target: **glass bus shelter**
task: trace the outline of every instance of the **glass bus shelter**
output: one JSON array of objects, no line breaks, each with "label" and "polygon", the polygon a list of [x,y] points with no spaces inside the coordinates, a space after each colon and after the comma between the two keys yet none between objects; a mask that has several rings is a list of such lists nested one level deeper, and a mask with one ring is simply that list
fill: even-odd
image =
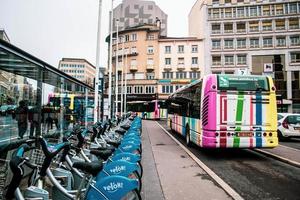
[{"label": "glass bus shelter", "polygon": [[93,122],[94,92],[92,87],[68,75],[54,67],[5,41],[0,39],[0,144],[7,143],[14,140],[27,137],[31,135],[35,136],[60,132],[61,133],[67,129],[71,129],[74,124],[86,125]]}]

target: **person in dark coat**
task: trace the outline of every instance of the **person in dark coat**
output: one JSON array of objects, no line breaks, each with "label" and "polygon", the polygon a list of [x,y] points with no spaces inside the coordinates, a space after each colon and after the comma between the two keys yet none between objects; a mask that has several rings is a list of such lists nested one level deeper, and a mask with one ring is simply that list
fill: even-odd
[{"label": "person in dark coat", "polygon": [[22,139],[27,130],[28,124],[28,108],[25,101],[23,100],[22,99],[19,103],[19,107],[17,107],[16,112],[16,119],[18,123],[18,130],[19,138],[21,138]]}]

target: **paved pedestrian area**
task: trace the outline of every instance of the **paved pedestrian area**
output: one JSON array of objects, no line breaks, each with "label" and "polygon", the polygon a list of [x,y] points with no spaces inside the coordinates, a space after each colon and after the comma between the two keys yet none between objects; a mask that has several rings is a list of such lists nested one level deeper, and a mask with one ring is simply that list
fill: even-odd
[{"label": "paved pedestrian area", "polygon": [[169,200],[198,199],[231,199],[220,186],[216,184],[204,170],[198,166],[196,162],[161,129],[155,121],[143,120],[143,161],[144,171],[142,197],[146,200],[156,200],[165,199]]}]

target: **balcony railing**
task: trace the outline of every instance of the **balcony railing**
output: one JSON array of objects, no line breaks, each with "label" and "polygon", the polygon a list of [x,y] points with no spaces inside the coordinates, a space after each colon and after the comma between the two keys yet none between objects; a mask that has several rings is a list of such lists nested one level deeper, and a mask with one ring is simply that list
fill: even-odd
[{"label": "balcony railing", "polygon": [[146,69],[149,70],[154,70],[154,65],[152,64],[147,64]]},{"label": "balcony railing", "polygon": [[195,69],[195,70],[199,69],[199,65],[197,64],[192,64],[191,67],[191,69]]},{"label": "balcony railing", "polygon": [[137,71],[138,70],[136,65],[131,65],[130,68],[131,71]]},{"label": "balcony railing", "polygon": [[171,65],[165,65],[164,68],[164,70],[171,70],[172,69]]},{"label": "balcony railing", "polygon": [[182,63],[178,63],[177,68],[179,70],[185,69],[185,65]]}]

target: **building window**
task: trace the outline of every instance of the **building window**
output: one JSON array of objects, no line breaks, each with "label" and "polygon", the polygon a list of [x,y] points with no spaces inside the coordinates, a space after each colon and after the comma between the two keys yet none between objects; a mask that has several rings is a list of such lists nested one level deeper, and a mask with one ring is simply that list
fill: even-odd
[{"label": "building window", "polygon": [[162,88],[162,93],[166,94],[173,93],[173,85],[163,85]]},{"label": "building window", "polygon": [[131,52],[132,54],[136,54],[137,52],[137,51],[136,47],[131,47]]},{"label": "building window", "polygon": [[224,24],[224,33],[233,33],[233,24],[231,23],[228,23]]},{"label": "building window", "polygon": [[286,38],[284,37],[277,37],[276,40],[276,46],[279,47],[285,47],[286,45]]},{"label": "building window", "polygon": [[299,19],[297,18],[292,18],[290,19],[289,20],[289,29],[298,29],[299,27]]},{"label": "building window", "polygon": [[178,65],[184,65],[184,58],[183,57],[179,57],[178,60]]},{"label": "building window", "polygon": [[186,79],[186,72],[176,72],[176,79]]},{"label": "building window", "polygon": [[278,4],[274,7],[276,7],[276,15],[280,15],[283,14],[283,4]]},{"label": "building window", "polygon": [[221,33],[221,28],[220,24],[212,24],[212,28],[211,31],[212,29],[212,34],[217,34]]},{"label": "building window", "polygon": [[253,21],[249,22],[249,31],[252,32],[258,32],[259,30],[259,22],[257,21]]},{"label": "building window", "polygon": [[244,17],[245,16],[245,12],[244,7],[238,7],[237,10],[237,17]]},{"label": "building window", "polygon": [[225,0],[225,3],[231,3],[231,0]]},{"label": "building window", "polygon": [[132,93],[132,87],[131,86],[127,86],[127,93],[130,94]]},{"label": "building window", "polygon": [[299,46],[300,44],[300,35],[296,35],[294,36],[290,36],[290,42],[291,46]]},{"label": "building window", "polygon": [[172,79],[173,77],[173,72],[165,72],[161,73],[163,74],[163,79]]},{"label": "building window", "polygon": [[125,35],[125,42],[128,42],[129,40],[129,35]]},{"label": "building window", "polygon": [[221,16],[220,15],[219,9],[212,9],[212,17],[213,19],[217,19]]},{"label": "building window", "polygon": [[200,77],[200,72],[194,71],[192,72],[190,72],[190,77],[188,78],[193,79],[199,79]]},{"label": "building window", "polygon": [[272,47],[273,46],[273,42],[272,38],[263,38],[263,47]]},{"label": "building window", "polygon": [[289,9],[290,13],[288,14],[296,14],[297,12],[297,3],[292,3],[288,6],[290,6]]},{"label": "building window", "polygon": [[237,31],[238,33],[242,33],[246,32],[246,24],[244,23],[237,23]]},{"label": "building window", "polygon": [[143,92],[143,86],[134,86],[134,93],[137,94],[142,94]]},{"label": "building window", "polygon": [[246,65],[246,55],[237,55],[237,65]]},{"label": "building window", "polygon": [[145,93],[147,94],[151,94],[155,93],[155,87],[153,86],[145,86]]},{"label": "building window", "polygon": [[198,65],[198,57],[192,57],[192,65]]},{"label": "building window", "polygon": [[146,73],[146,78],[149,80],[155,79],[155,73]]},{"label": "building window", "polygon": [[234,56],[232,55],[226,55],[225,58],[225,65],[234,65]]},{"label": "building window", "polygon": [[178,48],[178,53],[184,53],[184,45],[179,45]]},{"label": "building window", "polygon": [[276,30],[285,30],[285,20],[284,19],[280,19],[275,21],[276,26]]},{"label": "building window", "polygon": [[135,67],[136,65],[137,67],[137,60],[136,59],[132,59],[131,62],[131,66]]},{"label": "building window", "polygon": [[153,58],[148,58],[147,61],[147,65],[149,65],[153,66],[154,65],[154,61]]},{"label": "building window", "polygon": [[154,52],[154,47],[152,46],[148,46],[147,51],[148,54],[153,54]]},{"label": "building window", "polygon": [[165,53],[169,53],[167,54],[171,53],[171,46],[165,46]]},{"label": "building window", "polygon": [[198,45],[192,45],[192,53],[197,53],[198,51]]},{"label": "building window", "polygon": [[257,16],[257,7],[255,6],[251,6],[250,9],[250,16],[252,17]]},{"label": "building window", "polygon": [[246,39],[237,39],[237,48],[246,48]]},{"label": "building window", "polygon": [[290,53],[291,59],[291,63],[300,63],[300,52],[292,52]]},{"label": "building window", "polygon": [[224,42],[224,48],[227,49],[233,49],[233,39],[225,39]]},{"label": "building window", "polygon": [[134,32],[131,36],[132,41],[136,41],[137,39],[137,34],[135,33]]},{"label": "building window", "polygon": [[147,37],[148,40],[154,40],[155,38],[154,34],[148,34]]},{"label": "building window", "polygon": [[217,55],[213,56],[212,57],[212,64],[213,66],[217,66],[221,65],[221,56]]},{"label": "building window", "polygon": [[259,39],[257,38],[251,38],[250,41],[250,48],[259,48]]},{"label": "building window", "polygon": [[225,18],[232,18],[232,8],[225,8]]},{"label": "building window", "polygon": [[264,5],[263,8],[263,15],[265,16],[269,16],[270,14],[270,5]]},{"label": "building window", "polygon": [[171,58],[165,58],[165,65],[171,65]]},{"label": "building window", "polygon": [[262,30],[265,31],[271,31],[272,29],[272,21],[270,20],[266,20],[268,21],[263,21],[262,24]]},{"label": "building window", "polygon": [[221,41],[219,40],[212,40],[212,49],[221,49]]},{"label": "building window", "polygon": [[219,4],[219,0],[212,0],[212,4]]}]

